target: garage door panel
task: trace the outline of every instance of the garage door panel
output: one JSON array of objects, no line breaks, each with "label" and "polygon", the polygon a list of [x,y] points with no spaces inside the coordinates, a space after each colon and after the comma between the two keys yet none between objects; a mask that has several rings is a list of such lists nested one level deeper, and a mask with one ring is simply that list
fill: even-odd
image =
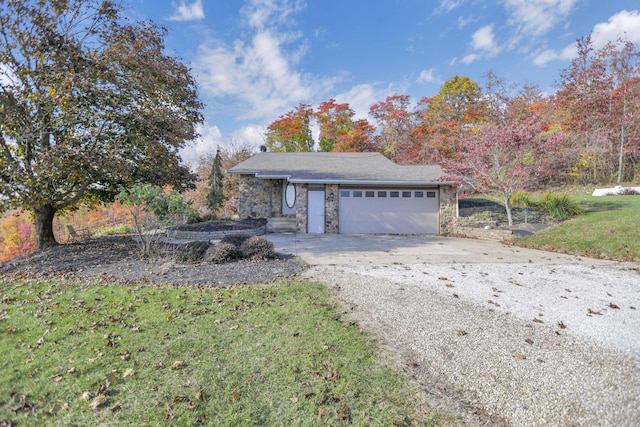
[{"label": "garage door panel", "polygon": [[[349,234],[437,234],[438,228],[438,205],[437,192],[432,189],[407,190],[399,189],[375,190],[376,196],[381,193],[388,197],[364,197],[368,192],[369,196],[373,190],[367,189],[355,189],[349,191],[348,197],[343,197],[344,192],[341,192],[339,222],[340,233]],[[392,193],[400,195],[400,197],[390,197]],[[363,197],[353,197],[355,193]],[[402,197],[404,191],[405,196],[410,195],[410,197]],[[428,192],[431,197],[427,197]]]}]

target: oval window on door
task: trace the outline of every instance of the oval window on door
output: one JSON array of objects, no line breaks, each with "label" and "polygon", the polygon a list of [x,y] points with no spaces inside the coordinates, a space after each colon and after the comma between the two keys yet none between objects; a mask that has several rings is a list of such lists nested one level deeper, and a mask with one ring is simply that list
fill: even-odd
[{"label": "oval window on door", "polygon": [[288,208],[293,208],[295,204],[296,198],[296,192],[295,185],[292,183],[288,183],[286,188],[285,195],[285,201]]}]

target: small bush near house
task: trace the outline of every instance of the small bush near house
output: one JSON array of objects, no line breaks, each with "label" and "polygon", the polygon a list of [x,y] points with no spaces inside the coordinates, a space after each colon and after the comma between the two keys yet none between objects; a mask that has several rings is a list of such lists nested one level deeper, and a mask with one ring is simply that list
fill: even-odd
[{"label": "small bush near house", "polygon": [[240,251],[237,246],[231,243],[220,243],[220,244],[210,247],[207,251],[204,256],[204,260],[211,263],[219,264],[231,261],[236,260],[242,257],[242,253]]},{"label": "small bush near house", "polygon": [[565,194],[558,195],[547,193],[538,200],[536,204],[540,209],[555,219],[562,221],[582,213],[582,211],[576,202],[567,195]]},{"label": "small bush near house", "polygon": [[225,236],[221,239],[221,243],[229,243],[239,248],[243,243],[252,237],[250,234],[244,233],[239,233],[237,234],[233,234]]},{"label": "small bush near house", "polygon": [[243,254],[245,258],[254,259],[266,259],[275,257],[273,251],[274,247],[273,243],[266,239],[258,236],[255,236],[248,239],[241,245],[240,249]]}]

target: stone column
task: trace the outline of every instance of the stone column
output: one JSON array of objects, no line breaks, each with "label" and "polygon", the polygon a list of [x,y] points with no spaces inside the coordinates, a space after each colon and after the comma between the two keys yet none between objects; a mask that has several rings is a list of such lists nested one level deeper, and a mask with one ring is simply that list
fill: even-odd
[{"label": "stone column", "polygon": [[339,187],[335,184],[329,184],[325,186],[325,233],[330,234],[339,234]]},{"label": "stone column", "polygon": [[308,211],[307,202],[308,199],[307,194],[307,184],[295,184],[296,188],[296,227],[298,233],[307,234],[307,215]]},{"label": "stone column", "polygon": [[454,232],[456,217],[456,187],[451,185],[444,185],[439,187],[439,201],[440,205],[439,212],[439,234],[442,235],[450,234]]}]

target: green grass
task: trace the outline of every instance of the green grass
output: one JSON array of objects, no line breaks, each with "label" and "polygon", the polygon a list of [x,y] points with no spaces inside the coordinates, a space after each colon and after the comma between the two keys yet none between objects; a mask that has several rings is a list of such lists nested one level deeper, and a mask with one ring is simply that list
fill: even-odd
[{"label": "green grass", "polygon": [[515,242],[530,247],[580,254],[593,257],[629,261],[640,260],[640,196],[606,196],[602,197],[582,196],[574,196],[579,207],[585,212],[552,228],[519,239]]},{"label": "green grass", "polygon": [[380,365],[372,340],[355,325],[342,322],[327,288],[309,282],[293,282],[261,287],[241,287],[225,289],[161,287],[138,284],[108,284],[97,281],[12,281],[0,281],[0,421],[20,425],[159,425],[164,424],[234,426],[261,425],[446,425],[453,417],[427,409],[416,398],[416,390],[397,373]]}]

